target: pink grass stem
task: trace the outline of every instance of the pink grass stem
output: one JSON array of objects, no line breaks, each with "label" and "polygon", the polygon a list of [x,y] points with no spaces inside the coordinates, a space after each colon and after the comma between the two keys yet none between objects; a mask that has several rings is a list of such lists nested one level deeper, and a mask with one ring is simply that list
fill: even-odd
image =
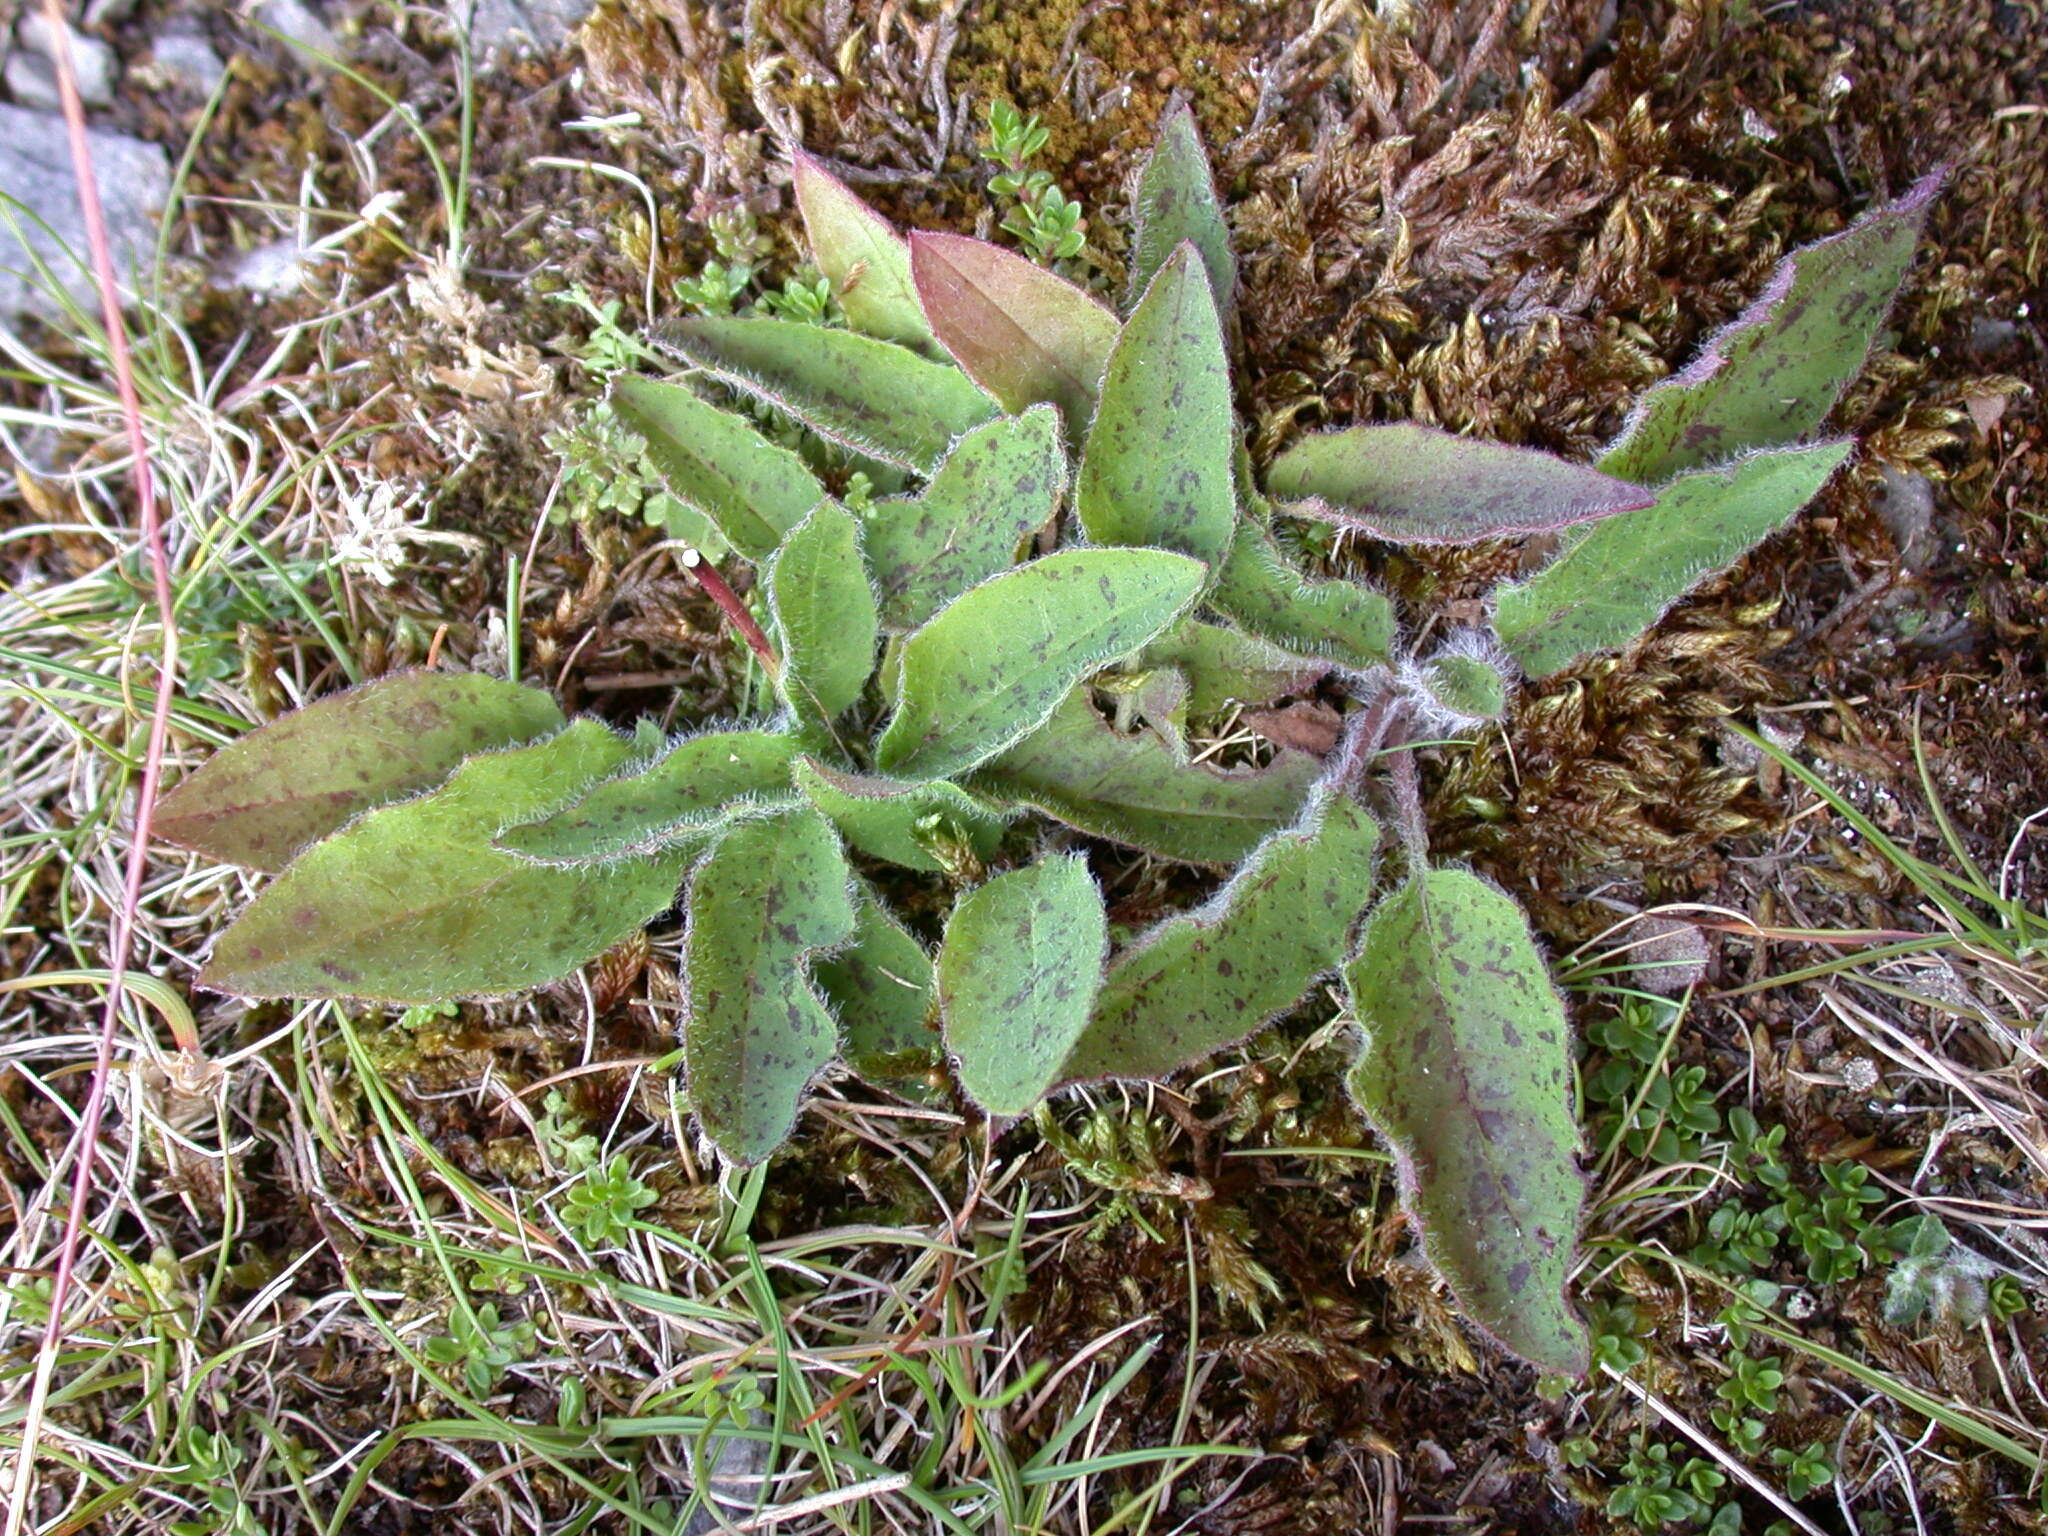
[{"label": "pink grass stem", "polygon": [[97,1158],[129,958],[147,865],[147,848],[167,738],[178,652],[173,598],[141,412],[104,215],[98,193],[69,43],[68,24],[60,0],[43,0],[56,45],[56,72],[111,364],[133,468],[142,542],[149,557],[162,634],[151,721],[121,902],[112,926],[105,1004],[98,1038],[95,1065],[73,1145],[75,1164],[36,1375],[22,1430],[6,1525],[7,1536],[18,1536],[27,1512],[40,1437]]}]

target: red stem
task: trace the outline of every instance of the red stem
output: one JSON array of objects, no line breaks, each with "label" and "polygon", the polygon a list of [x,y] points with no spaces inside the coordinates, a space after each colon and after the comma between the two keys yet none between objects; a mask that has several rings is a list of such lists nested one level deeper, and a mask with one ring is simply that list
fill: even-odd
[{"label": "red stem", "polygon": [[767,637],[743,602],[709,561],[700,555],[695,564],[685,562],[686,568],[758,657],[771,678],[779,676],[780,663]]}]

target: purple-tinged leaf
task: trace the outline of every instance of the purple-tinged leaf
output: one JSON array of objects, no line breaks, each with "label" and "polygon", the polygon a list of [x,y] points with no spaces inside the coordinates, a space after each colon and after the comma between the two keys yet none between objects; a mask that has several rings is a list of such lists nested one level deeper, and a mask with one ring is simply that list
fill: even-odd
[{"label": "purple-tinged leaf", "polygon": [[1559,558],[1523,582],[1502,585],[1494,593],[1494,628],[1513,658],[1531,678],[1544,678],[1595,651],[1626,646],[1650,629],[1673,603],[1709,574],[1724,569],[1789,520],[1846,460],[1854,444],[1842,440],[1759,452],[1722,467],[1686,473],[1664,486],[1653,504],[1569,537]]},{"label": "purple-tinged leaf", "polygon": [[1359,426],[1304,438],[1277,457],[1266,475],[1267,491],[1295,514],[1365,531],[1377,538],[1399,544],[1462,544],[1515,535],[1549,532],[1649,505],[1654,495],[1643,488],[1539,451],[1462,437],[1412,423]]},{"label": "purple-tinged leaf", "polygon": [[1800,248],[1781,262],[1764,291],[1735,321],[1715,334],[1691,364],[1643,396],[1618,439],[1599,462],[1603,471],[1656,484],[1680,474],[1727,462],[1749,451],[1793,444],[1818,430],[1842,394],[1857,376],[1914,255],[1929,206],[1946,174],[1938,171],[1923,178],[1897,201],[1873,208],[1839,234]]},{"label": "purple-tinged leaf", "polygon": [[623,765],[633,744],[593,720],[579,720],[543,742],[468,758],[440,788],[417,798],[372,810],[300,855],[222,934],[199,981],[203,986],[248,997],[357,998],[408,1004],[510,994],[559,978],[618,943],[672,903],[687,858],[677,850],[571,870],[537,864],[493,845],[506,828],[535,819]]},{"label": "purple-tinged leaf", "polygon": [[1566,1014],[1521,910],[1510,897],[1468,870],[1421,870],[1381,902],[1367,923],[1358,954],[1344,969],[1352,1008],[1368,1038],[1348,1081],[1359,1105],[1395,1150],[1404,1206],[1421,1229],[1424,1251],[1474,1321],[1511,1352],[1545,1370],[1577,1377],[1588,1368],[1588,1334],[1565,1300],[1586,1191],[1575,1160],[1580,1132],[1572,1108],[1572,1045]]},{"label": "purple-tinged leaf", "polygon": [[910,239],[910,267],[931,331],[969,376],[1013,414],[1036,403],[1051,403],[1059,409],[1073,440],[1078,441],[1093,416],[1104,370],[1120,329],[1115,314],[1073,284],[1018,255],[987,242],[956,235],[919,232]]},{"label": "purple-tinged leaf", "polygon": [[165,795],[156,808],[153,829],[163,840],[199,851],[212,858],[266,872],[280,870],[304,849],[368,809],[412,796],[444,780],[468,756],[538,739],[563,728],[565,718],[549,694],[490,676],[416,671],[391,675],[306,706],[231,742]]},{"label": "purple-tinged leaf", "polygon": [[1298,1002],[1315,979],[1340,965],[1353,927],[1372,892],[1379,830],[1372,818],[1349,796],[1318,788],[1297,824],[1268,838],[1247,858],[1239,872],[1203,908],[1162,922],[1114,960],[1085,1031],[1058,1074],[1063,1080],[1161,1076],[1246,1037]]},{"label": "purple-tinged leaf", "polygon": [[880,339],[922,348],[933,339],[912,283],[908,246],[887,221],[813,157],[799,150],[793,157],[793,185],[812,255],[853,328]]}]

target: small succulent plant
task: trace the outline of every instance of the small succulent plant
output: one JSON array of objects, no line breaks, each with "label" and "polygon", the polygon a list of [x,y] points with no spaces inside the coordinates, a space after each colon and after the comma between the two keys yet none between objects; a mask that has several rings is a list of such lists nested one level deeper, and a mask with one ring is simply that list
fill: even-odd
[{"label": "small succulent plant", "polygon": [[[792,169],[813,258],[851,328],[718,314],[678,321],[659,338],[678,376],[620,378],[611,399],[681,503],[754,568],[759,620],[706,565],[701,574],[773,679],[775,713],[673,739],[565,717],[544,692],[482,675],[403,673],[313,704],[227,747],[163,801],[156,825],[169,840],[277,876],[217,941],[202,983],[248,997],[350,997],[406,1003],[508,994],[563,976],[680,903],[686,1087],[703,1132],[734,1162],[760,1162],[788,1138],[810,1085],[838,1059],[871,1076],[950,1063],[960,1087],[995,1118],[1022,1116],[1065,1083],[1164,1075],[1247,1036],[1335,974],[1365,1038],[1349,1082],[1358,1107],[1397,1150],[1403,1196],[1430,1256],[1472,1319],[1512,1352],[1555,1372],[1586,1369],[1588,1333],[1564,1297],[1583,1205],[1567,1014],[1516,901],[1473,872],[1430,862],[1408,741],[1504,716],[1515,682],[1634,640],[1693,585],[1784,524],[1849,457],[1849,441],[1812,439],[1863,360],[1912,253],[1933,180],[1784,263],[1765,294],[1682,372],[1648,394],[1596,466],[1407,424],[1361,425],[1300,439],[1257,473],[1234,420],[1228,349],[1238,294],[1227,226],[1191,115],[1173,112],[1136,186],[1131,283],[1123,312],[1016,253],[957,234],[899,234],[814,159]],[[1543,533],[1555,557],[1494,595],[1491,630],[1411,654],[1384,594],[1291,565],[1274,521],[1284,513],[1396,543],[1464,543]],[[1227,874],[1208,902],[1116,945],[1085,851],[1059,828]],[[1318,753],[1295,717],[1256,764],[1218,769],[1188,747],[1232,708],[1285,723],[1277,702],[1315,691],[1327,729]],[[953,898],[934,953],[869,880],[878,865],[901,866]],[[850,506],[830,488],[856,470],[870,489]]]}]

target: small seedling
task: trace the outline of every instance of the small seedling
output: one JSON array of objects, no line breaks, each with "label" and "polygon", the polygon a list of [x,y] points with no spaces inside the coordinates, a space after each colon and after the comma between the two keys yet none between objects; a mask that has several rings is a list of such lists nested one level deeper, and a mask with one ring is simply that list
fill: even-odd
[{"label": "small seedling", "polygon": [[191,1424],[179,1439],[180,1462],[174,1469],[158,1475],[166,1486],[195,1493],[204,1510],[197,1517],[168,1521],[164,1528],[172,1536],[261,1536],[266,1527],[241,1494],[236,1475],[244,1457],[241,1448],[228,1436]]},{"label": "small seedling", "polygon": [[1078,255],[1087,241],[1081,204],[1063,196],[1050,174],[1029,164],[1044,148],[1049,135],[1036,116],[1022,116],[1009,102],[998,99],[990,104],[987,142],[982,157],[1001,168],[990,182],[990,192],[1012,204],[1002,216],[1001,227],[1016,237],[1037,263],[1046,264]]},{"label": "small seedling", "polygon": [[1800,1500],[1834,1481],[1835,1469],[1827,1457],[1822,1442],[1814,1441],[1799,1449],[1781,1447],[1773,1448],[1770,1454],[1771,1462],[1781,1469],[1786,1495],[1793,1500]]},{"label": "small seedling", "polygon": [[1726,1476],[1713,1462],[1696,1456],[1679,1461],[1670,1444],[1637,1442],[1619,1472],[1624,1481],[1610,1491],[1607,1508],[1610,1516],[1631,1521],[1641,1532],[1658,1532],[1673,1526],[1705,1521],[1715,1516],[1714,1498],[1725,1485]]},{"label": "small seedling", "polygon": [[457,1369],[462,1388],[473,1398],[485,1399],[494,1393],[510,1366],[531,1356],[537,1332],[534,1324],[525,1320],[509,1323],[501,1319],[496,1303],[486,1302],[471,1309],[459,1307],[450,1315],[450,1333],[427,1340],[421,1353],[432,1363]]},{"label": "small seedling", "polygon": [[585,1245],[592,1248],[619,1243],[627,1235],[639,1212],[657,1201],[657,1192],[634,1176],[628,1158],[621,1152],[602,1165],[588,1167],[563,1194],[562,1220],[576,1231]]},{"label": "small seedling", "polygon": [[[1013,252],[958,235],[899,236],[813,160],[793,169],[816,264],[850,328],[821,328],[818,287],[785,288],[778,313],[731,314],[763,251],[743,214],[719,225],[719,285],[659,339],[677,377],[618,376],[610,403],[675,497],[753,567],[758,617],[708,565],[698,569],[772,686],[773,707],[731,725],[661,741],[566,717],[544,692],[480,676],[408,673],[308,706],[224,750],[162,802],[163,836],[276,877],[216,943],[203,982],[248,997],[355,997],[404,1003],[511,994],[564,976],[679,904],[683,1051],[692,1110],[727,1159],[756,1164],[789,1137],[813,1082],[837,1061],[876,1074],[947,1051],[963,1090],[1003,1122],[1078,1081],[1162,1077],[1247,1037],[1334,975],[1365,1042],[1347,1079],[1354,1102],[1396,1151],[1402,1198],[1429,1257],[1477,1326],[1541,1369],[1575,1375],[1589,1365],[1590,1335],[1565,1298],[1584,1204],[1567,1013],[1518,902],[1467,868],[1432,863],[1413,772],[1424,723],[1504,714],[1519,672],[1540,678],[1637,638],[1689,589],[1792,518],[1849,456],[1851,443],[1813,438],[1861,363],[1915,247],[1933,181],[1789,258],[1768,289],[1693,365],[1647,395],[1596,466],[1405,424],[1362,424],[1296,441],[1260,470],[1235,419],[1229,359],[1236,280],[1228,232],[1191,115],[1175,112],[1136,187],[1131,290],[1122,313]],[[1415,654],[1382,593],[1298,570],[1275,526],[1286,516],[1407,545],[1549,535],[1556,558],[1491,598],[1491,636]],[[1113,946],[1086,838],[1214,871],[1214,897]],[[1227,770],[1188,752],[1190,729],[1241,705],[1259,710],[1316,692],[1338,725],[1316,751],[1282,738]],[[1007,111],[992,115],[993,153],[1042,258],[1079,250],[1079,213],[1027,167],[1043,129]],[[1718,1125],[1699,1070],[1681,1068],[1628,1131],[1646,1151],[1690,1148]],[[1873,1195],[1845,1173],[1786,1223],[1809,1256],[1860,1244]],[[435,1343],[481,1393],[522,1346],[493,1316]],[[586,1209],[607,1233],[631,1220],[643,1190],[608,1173]],[[885,884],[944,914],[937,954],[882,894]],[[882,495],[835,496],[854,468]]]}]

